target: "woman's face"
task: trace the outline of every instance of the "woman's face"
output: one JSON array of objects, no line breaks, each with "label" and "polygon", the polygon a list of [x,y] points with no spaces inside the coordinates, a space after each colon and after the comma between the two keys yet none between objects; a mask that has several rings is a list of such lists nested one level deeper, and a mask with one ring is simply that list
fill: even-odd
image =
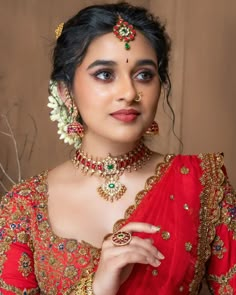
[{"label": "woman's face", "polygon": [[[131,49],[126,51],[124,42],[121,42],[113,33],[109,33],[95,39],[90,45],[81,65],[76,70],[73,85],[73,95],[82,118],[85,124],[86,136],[94,137],[96,139],[105,139],[114,142],[128,142],[130,143],[138,141],[151,124],[155,116],[160,90],[160,85],[158,73],[158,64],[155,52],[149,42],[141,33],[137,32],[135,40],[130,43]],[[135,101],[139,93],[142,93],[142,99],[138,102]]]}]

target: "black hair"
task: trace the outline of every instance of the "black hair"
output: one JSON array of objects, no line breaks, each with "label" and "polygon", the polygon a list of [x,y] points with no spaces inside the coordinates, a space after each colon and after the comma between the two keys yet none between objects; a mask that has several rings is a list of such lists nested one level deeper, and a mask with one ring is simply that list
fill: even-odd
[{"label": "black hair", "polygon": [[153,16],[149,11],[142,7],[134,6],[125,2],[115,4],[95,5],[87,7],[81,10],[64,24],[62,33],[58,39],[53,54],[53,70],[51,75],[51,79],[57,81],[63,81],[70,90],[72,88],[75,71],[76,69],[81,63],[91,42],[96,38],[100,36],[113,31],[113,28],[117,21],[120,15],[124,20],[133,25],[135,29],[142,33],[149,41],[155,50],[158,62],[158,72],[161,83],[166,85],[168,91],[169,93],[171,87],[168,73],[168,69],[170,45],[170,40],[165,30],[165,28],[158,18]]}]

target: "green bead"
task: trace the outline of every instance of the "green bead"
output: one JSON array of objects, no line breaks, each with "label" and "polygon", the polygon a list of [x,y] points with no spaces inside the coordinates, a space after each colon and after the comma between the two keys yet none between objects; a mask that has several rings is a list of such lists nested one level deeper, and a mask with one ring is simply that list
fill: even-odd
[{"label": "green bead", "polygon": [[126,50],[130,49],[130,45],[127,43],[125,43],[125,49],[128,49]]},{"label": "green bead", "polygon": [[109,188],[115,188],[115,184],[113,183],[111,183],[107,186],[109,186]]}]

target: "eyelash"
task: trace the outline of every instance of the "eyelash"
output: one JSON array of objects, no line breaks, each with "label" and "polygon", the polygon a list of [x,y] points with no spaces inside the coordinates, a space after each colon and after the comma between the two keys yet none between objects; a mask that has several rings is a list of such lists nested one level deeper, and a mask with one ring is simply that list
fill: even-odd
[{"label": "eyelash", "polygon": [[[93,74],[91,75],[95,77],[95,79],[105,82],[110,82],[114,80],[115,78],[114,72],[112,70],[108,69],[109,70],[103,69],[97,71]],[[144,69],[146,70],[142,70],[138,73],[134,75],[135,80],[137,80],[142,83],[147,83],[151,81],[155,75],[155,74],[152,70],[148,70]],[[145,75],[149,77],[147,78],[138,79],[136,78],[140,75]],[[100,76],[102,74],[108,74],[108,77],[99,78],[99,74]]]},{"label": "eyelash", "polygon": [[[110,80],[111,76],[113,81],[114,77],[114,75],[113,71],[104,69],[96,71],[93,75],[96,79],[101,80],[107,82],[111,80],[111,78]],[[107,79],[108,78],[102,79],[98,77],[98,76],[102,74],[105,74],[103,73],[109,74],[110,78]]]},{"label": "eyelash", "polygon": [[154,75],[153,71],[149,70],[143,70],[139,72],[136,76],[137,77],[140,75],[144,75],[148,76],[148,78],[140,79],[139,81],[144,83],[147,82],[151,81],[155,74]]}]

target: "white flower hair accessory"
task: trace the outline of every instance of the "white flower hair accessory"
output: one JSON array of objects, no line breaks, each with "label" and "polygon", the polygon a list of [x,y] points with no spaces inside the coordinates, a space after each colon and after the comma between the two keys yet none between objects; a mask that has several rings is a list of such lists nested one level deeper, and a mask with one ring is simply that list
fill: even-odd
[{"label": "white flower hair accessory", "polygon": [[[75,121],[75,117],[71,114],[73,114],[73,109],[75,106],[68,107],[62,100],[58,91],[58,82],[50,80],[49,87],[49,95],[48,97],[49,103],[46,105],[53,110],[50,111],[50,119],[53,121],[57,121],[58,129],[58,134],[60,135],[59,139],[64,140],[64,142],[70,145],[74,145],[76,149],[81,145],[82,130],[79,130],[83,128],[81,124]],[[79,137],[78,133],[81,135]],[[75,132],[75,128],[76,130],[77,132]]]}]

